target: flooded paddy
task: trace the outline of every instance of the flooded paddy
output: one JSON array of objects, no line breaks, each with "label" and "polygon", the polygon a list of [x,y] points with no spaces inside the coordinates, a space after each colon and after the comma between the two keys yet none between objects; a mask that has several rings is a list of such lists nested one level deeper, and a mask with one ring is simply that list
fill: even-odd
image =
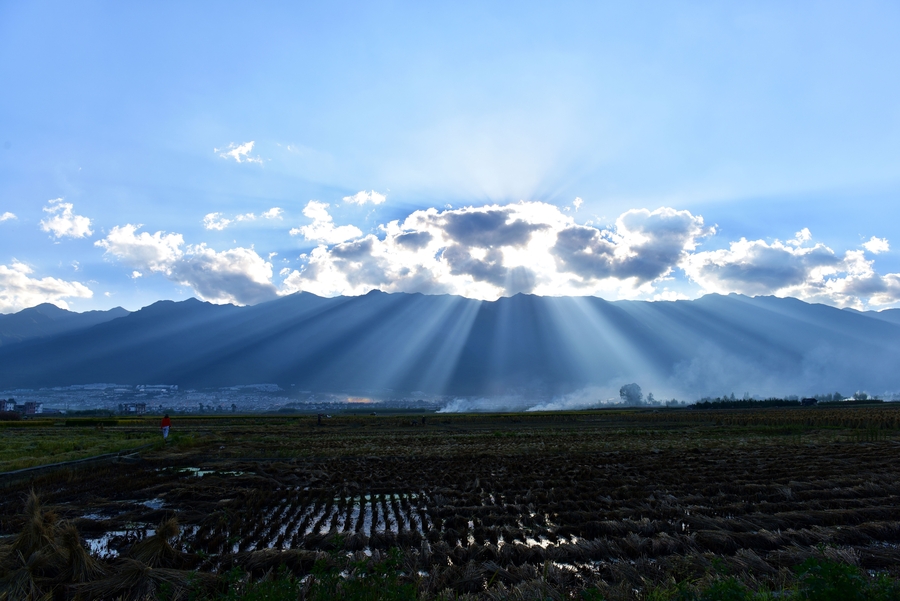
[{"label": "flooded paddy", "polygon": [[498,578],[511,586],[551,567],[556,578],[579,583],[598,582],[635,589],[676,576],[700,572],[715,559],[734,572],[774,578],[822,550],[871,570],[898,573],[900,554],[900,466],[895,460],[900,447],[891,429],[870,443],[841,428],[812,424],[799,432],[744,425],[670,421],[636,422],[633,416],[575,416],[568,420],[543,418],[514,422],[502,417],[476,417],[413,427],[414,420],[335,420],[325,429],[299,419],[252,427],[239,420],[203,424],[192,443],[143,454],[142,460],[42,476],[7,488],[1,503],[4,535],[15,533],[20,501],[32,486],[56,513],[77,525],[91,554],[112,559],[137,541],[151,537],[160,523],[174,516],[181,527],[171,546],[193,559],[192,569],[215,572],[239,563],[262,571],[284,563],[300,574],[311,567],[308,554],[344,553],[382,556],[391,549],[401,549],[411,570],[436,590],[455,587],[464,592]]}]

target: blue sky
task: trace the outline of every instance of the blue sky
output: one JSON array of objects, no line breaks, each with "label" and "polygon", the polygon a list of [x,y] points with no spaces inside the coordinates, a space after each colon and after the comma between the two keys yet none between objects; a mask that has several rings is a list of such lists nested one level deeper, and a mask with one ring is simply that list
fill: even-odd
[{"label": "blue sky", "polygon": [[855,308],[888,308],[900,302],[900,104],[900,6],[895,3],[548,3],[311,3],[307,5],[62,3],[0,3],[0,313],[48,301],[79,311],[117,306],[135,309],[163,298],[252,303],[304,289],[319,294],[360,294],[372,289],[458,294],[489,299],[518,292],[652,299],[692,298],[710,292],[782,295]]}]

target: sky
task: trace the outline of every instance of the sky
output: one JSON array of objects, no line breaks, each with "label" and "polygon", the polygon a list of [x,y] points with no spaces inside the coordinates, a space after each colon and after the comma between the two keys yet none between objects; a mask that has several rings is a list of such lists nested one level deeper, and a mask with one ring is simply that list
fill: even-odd
[{"label": "sky", "polygon": [[76,311],[124,307],[132,311],[161,299],[197,298],[218,303],[253,304],[302,290],[327,296],[363,294],[371,290],[459,295],[488,300],[520,293],[656,300],[695,298],[709,293],[788,296],[841,307],[875,310],[900,306],[900,9],[896,2],[401,3],[31,3],[0,0],[0,314],[47,302]]}]

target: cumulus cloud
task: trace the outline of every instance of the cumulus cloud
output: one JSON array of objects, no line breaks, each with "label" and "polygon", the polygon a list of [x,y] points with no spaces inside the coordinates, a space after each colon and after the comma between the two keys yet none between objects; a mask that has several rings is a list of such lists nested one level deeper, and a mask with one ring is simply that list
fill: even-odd
[{"label": "cumulus cloud", "polygon": [[0,215],[0,222],[17,219],[17,216],[11,212],[5,212],[1,214]]},{"label": "cumulus cloud", "polygon": [[272,282],[272,265],[261,257],[252,249],[238,248],[217,252],[203,244],[185,246],[182,234],[136,232],[142,226],[127,224],[114,227],[106,238],[94,244],[105,249],[106,253],[133,268],[132,278],[140,277],[146,271],[162,274],[176,283],[190,286],[200,298],[217,303],[252,304],[274,298],[277,292]]},{"label": "cumulus cloud", "polygon": [[215,212],[207,214],[204,218],[202,222],[205,229],[210,230],[224,230],[232,221],[232,220],[225,218],[222,213]]},{"label": "cumulus cloud", "polygon": [[305,216],[313,220],[312,224],[291,229],[289,233],[293,236],[302,235],[306,240],[315,241],[327,244],[335,244],[359,237],[363,234],[360,229],[352,225],[335,226],[332,217],[328,212],[329,204],[311,199],[303,210]]},{"label": "cumulus cloud", "polygon": [[386,200],[386,196],[373,190],[367,192],[364,190],[355,194],[355,195],[343,197],[342,201],[353,204],[362,205],[367,203],[371,203],[376,205],[384,203]]},{"label": "cumulus cloud", "polygon": [[23,263],[13,260],[12,265],[0,265],[0,313],[7,313],[17,311],[43,303],[48,302],[65,309],[70,308],[64,299],[71,298],[91,298],[94,294],[89,288],[78,282],[72,282],[50,277],[36,278],[29,276],[34,272],[31,268]]},{"label": "cumulus cloud", "polygon": [[879,254],[890,250],[889,244],[887,239],[872,236],[869,241],[865,242],[862,246],[869,252],[873,254]]},{"label": "cumulus cloud", "polygon": [[[822,243],[810,245],[811,235],[805,228],[792,240],[786,242],[742,239],[731,243],[728,248],[694,253],[684,259],[682,265],[687,275],[707,292],[729,293],[736,292],[752,295],[764,295],[791,296],[810,301],[861,308],[866,304],[883,305],[900,301],[900,274],[879,275],[875,272],[874,261],[866,260],[863,250],[851,250],[840,256]],[[877,250],[887,245],[886,241],[875,238],[873,245]]]},{"label": "cumulus cloud", "polygon": [[179,283],[190,286],[201,298],[215,303],[254,304],[275,298],[278,294],[275,286],[271,282],[273,265],[261,257],[252,249],[238,248],[217,252],[202,244],[188,247],[183,259],[173,265],[169,274],[170,279]]},{"label": "cumulus cloud", "polygon": [[49,214],[48,218],[40,221],[41,230],[50,233],[58,239],[63,237],[82,238],[92,235],[91,220],[86,217],[74,214],[72,203],[66,203],[63,198],[58,198],[49,201],[43,211]]},{"label": "cumulus cloud", "polygon": [[[554,205],[538,202],[522,202],[505,206],[495,205],[441,211],[433,208],[412,213],[403,222],[393,221],[380,227],[383,236],[360,235],[329,246],[325,242],[311,252],[303,269],[292,271],[283,282],[286,290],[305,290],[323,295],[360,294],[373,290],[460,294],[471,298],[492,299],[521,292],[552,295],[591,294],[613,291],[627,295],[637,294],[639,288],[668,273],[695,245],[698,238],[711,232],[700,219],[683,210],[661,209],[654,211],[632,211],[623,215],[611,231],[580,225]],[[320,202],[316,210],[325,210]]]},{"label": "cumulus cloud", "polygon": [[600,230],[594,227],[573,225],[559,232],[557,242],[551,251],[558,261],[561,269],[574,273],[586,280],[612,278],[621,280],[632,279],[639,285],[665,276],[695,248],[699,238],[715,233],[713,228],[704,228],[702,217],[693,215],[687,211],[679,211],[669,208],[661,208],[651,212],[645,209],[629,210],[617,219],[615,228],[611,230]]},{"label": "cumulus cloud", "polygon": [[239,145],[231,142],[226,148],[222,149],[214,148],[214,152],[223,158],[229,158],[233,159],[238,163],[257,163],[262,164],[263,160],[258,156],[250,156],[255,143],[253,140]]},{"label": "cumulus cloud", "polygon": [[223,213],[217,212],[207,214],[202,221],[205,229],[221,231],[233,223],[238,222],[254,221],[260,218],[274,220],[282,220],[282,209],[277,207],[273,207],[258,216],[253,212],[235,215],[233,218],[226,217]]},{"label": "cumulus cloud", "polygon": [[95,246],[103,248],[106,253],[115,257],[130,267],[156,272],[168,273],[175,262],[182,258],[183,254],[181,246],[185,243],[181,234],[169,234],[159,231],[153,234],[146,232],[136,233],[141,225],[127,224],[123,226],[114,226],[105,239],[95,242]]},{"label": "cumulus cloud", "polygon": [[583,199],[579,197],[576,197],[573,203],[573,205],[576,211],[578,211],[582,205],[583,203]]}]

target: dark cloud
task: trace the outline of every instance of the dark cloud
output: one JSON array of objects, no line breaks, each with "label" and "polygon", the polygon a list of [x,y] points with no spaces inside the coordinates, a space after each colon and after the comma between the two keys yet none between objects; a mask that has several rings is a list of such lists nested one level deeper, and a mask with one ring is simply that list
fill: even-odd
[{"label": "dark cloud", "polygon": [[769,244],[762,240],[752,241],[743,240],[732,244],[730,249],[695,254],[687,260],[686,270],[692,279],[713,290],[735,291],[747,294],[770,294],[784,288],[808,285],[811,281],[813,270],[823,267],[838,267],[841,261],[832,250],[822,245],[809,248],[796,247],[779,243]]},{"label": "dark cloud", "polygon": [[339,244],[332,248],[333,263],[336,268],[343,273],[349,283],[354,286],[363,285],[374,287],[381,287],[390,280],[381,258],[373,255],[373,247],[379,241],[373,236],[368,236],[361,240]]},{"label": "dark cloud", "polygon": [[823,248],[804,255],[795,254],[784,248],[758,246],[739,262],[727,262],[720,264],[709,264],[706,268],[707,274],[715,273],[716,279],[725,280],[739,284],[744,288],[750,286],[761,291],[769,291],[802,284],[807,280],[810,270],[816,267],[827,265],[836,265],[839,261],[832,253]]},{"label": "dark cloud", "polygon": [[216,255],[212,253],[190,255],[174,265],[170,277],[176,281],[190,286],[202,298],[218,302],[230,302],[243,305],[251,305],[277,298],[277,288],[269,281],[262,281],[253,271],[256,265],[240,264],[242,257],[225,257],[227,252]]},{"label": "dark cloud", "polygon": [[594,278],[601,279],[613,276],[615,272],[614,255],[615,245],[604,238],[600,231],[589,227],[575,226],[562,230],[558,234],[556,243],[551,249],[562,271],[572,272],[584,278]]},{"label": "dark cloud", "polygon": [[477,281],[487,282],[502,289],[506,295],[510,295],[522,292],[532,292],[536,283],[536,277],[533,271],[524,267],[509,268],[504,266],[502,252],[496,249],[489,250],[483,259],[474,258],[469,250],[458,244],[451,246],[444,250],[443,256],[450,268],[451,275],[468,275]]},{"label": "dark cloud", "polygon": [[486,211],[454,212],[446,212],[443,217],[443,230],[453,240],[466,246],[488,248],[502,246],[522,246],[528,243],[533,232],[546,229],[549,225],[543,224],[529,223],[518,219],[507,224],[511,214],[511,210],[490,210]]},{"label": "dark cloud", "polygon": [[373,247],[376,239],[370,236],[357,241],[341,243],[334,246],[331,252],[335,256],[341,259],[352,261],[364,260],[370,257],[372,252]]},{"label": "dark cloud", "polygon": [[592,227],[574,226],[561,230],[558,234],[556,243],[551,249],[561,271],[566,271],[587,279],[617,278],[622,279],[635,278],[640,284],[652,281],[668,273],[687,253],[693,246],[697,237],[704,235],[701,218],[693,216],[689,212],[662,209],[652,212],[641,210],[629,211],[622,215],[617,222],[615,232],[602,231]]},{"label": "dark cloud", "polygon": [[397,235],[394,239],[397,244],[409,250],[419,250],[427,246],[434,237],[429,232],[425,231],[419,232],[411,232]]}]

